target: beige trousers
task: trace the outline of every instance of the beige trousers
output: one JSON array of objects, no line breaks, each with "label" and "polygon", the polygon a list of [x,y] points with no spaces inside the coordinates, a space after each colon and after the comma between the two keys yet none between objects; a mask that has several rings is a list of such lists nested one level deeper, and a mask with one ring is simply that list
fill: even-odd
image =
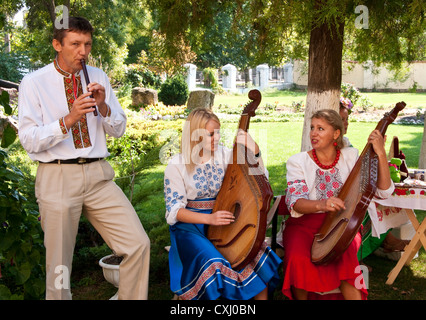
[{"label": "beige trousers", "polygon": [[110,248],[118,255],[123,257],[120,267],[119,299],[147,299],[148,291],[150,252],[150,241],[133,207],[123,192],[112,180],[115,172],[107,161],[102,160],[86,164],[39,164],[37,171],[35,191],[40,211],[42,228],[44,232],[44,242],[46,249],[46,299],[71,299],[70,282],[73,254],[80,217],[82,212],[99,233]]}]

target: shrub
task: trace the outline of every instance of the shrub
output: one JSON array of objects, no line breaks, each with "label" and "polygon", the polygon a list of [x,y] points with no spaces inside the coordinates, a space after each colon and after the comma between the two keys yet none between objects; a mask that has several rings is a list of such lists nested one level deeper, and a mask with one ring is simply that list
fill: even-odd
[{"label": "shrub", "polygon": [[128,70],[126,72],[124,82],[131,85],[133,87],[148,87],[156,89],[160,88],[161,84],[161,77],[155,74],[150,70],[146,68],[139,65],[130,65]]},{"label": "shrub", "polygon": [[168,79],[162,84],[160,91],[158,95],[159,100],[166,105],[184,105],[188,99],[189,93],[188,87],[183,75],[180,74]]},{"label": "shrub", "polygon": [[[44,272],[44,251],[42,231],[38,218],[38,213],[35,206],[34,185],[33,180],[25,176],[21,170],[7,162],[8,156],[7,152],[0,149],[0,300],[17,299],[41,299],[45,291]],[[11,114],[12,110],[9,104],[9,95],[3,91],[0,102],[6,114]],[[3,139],[1,144],[3,148],[9,147],[14,141],[16,136],[12,135],[7,139]],[[28,203],[34,203],[33,207]],[[6,129],[3,136],[7,134]]]},{"label": "shrub", "polygon": [[373,107],[373,103],[371,101],[367,96],[362,94],[354,85],[347,83],[342,82],[341,87],[341,93],[342,97],[350,99],[354,106],[357,105],[355,106],[361,107],[361,108],[364,112]]},{"label": "shrub", "polygon": [[212,89],[214,89],[218,87],[217,72],[217,70],[213,68],[206,68],[202,70],[204,81],[204,85],[208,87],[212,87]]},{"label": "shrub", "polygon": [[[28,184],[27,180],[21,171],[16,167],[6,163],[7,153],[2,150],[0,150],[0,242],[0,300],[17,299],[41,299],[45,291],[44,272],[44,259],[45,253],[43,245],[43,238],[37,211],[28,207],[26,203],[27,199],[24,195],[27,188],[33,190],[33,182]],[[35,199],[30,202],[35,204]]]},{"label": "shrub", "polygon": [[353,85],[349,83],[344,83],[343,81],[341,84],[341,95],[345,98],[346,98],[350,99],[354,106],[355,105],[356,105],[358,99],[361,98],[362,95],[357,88]]},{"label": "shrub", "polygon": [[[218,73],[217,69],[213,68],[206,68],[201,72],[203,72],[204,86],[209,87],[211,87],[212,91],[217,94],[221,94],[225,91],[224,90],[220,84],[219,86],[218,79]],[[227,73],[227,71],[224,72]]]},{"label": "shrub", "polygon": [[361,108],[363,111],[367,111],[373,107],[373,103],[371,101],[366,95],[362,95],[358,102],[358,104]]},{"label": "shrub", "polygon": [[116,177],[115,181],[120,188],[132,199],[133,189],[132,181],[134,175],[143,176],[145,171],[155,164],[160,163],[160,151],[163,145],[168,141],[169,137],[168,133],[171,127],[175,129],[171,131],[180,131],[182,126],[182,121],[173,121],[173,124],[168,124],[167,121],[152,121],[140,120],[136,117],[129,117],[126,132],[120,139],[108,139],[107,143],[110,154],[110,158],[113,162],[113,166],[116,173]]}]

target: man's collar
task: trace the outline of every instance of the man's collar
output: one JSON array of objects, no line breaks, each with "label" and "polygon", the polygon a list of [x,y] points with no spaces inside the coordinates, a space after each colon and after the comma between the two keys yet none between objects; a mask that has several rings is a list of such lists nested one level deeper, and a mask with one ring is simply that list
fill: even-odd
[{"label": "man's collar", "polygon": [[[54,62],[53,61],[55,69],[62,75],[65,77],[70,78],[72,77],[72,74],[63,70],[59,65],[58,60],[57,62],[57,57],[55,57]],[[81,71],[79,71],[75,73],[75,76],[78,76],[80,72]]]}]

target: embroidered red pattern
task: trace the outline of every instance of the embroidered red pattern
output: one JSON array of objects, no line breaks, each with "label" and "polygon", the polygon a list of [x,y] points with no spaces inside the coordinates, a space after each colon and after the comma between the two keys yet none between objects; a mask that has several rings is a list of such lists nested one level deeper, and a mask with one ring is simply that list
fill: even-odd
[{"label": "embroidered red pattern", "polygon": [[59,123],[61,130],[63,134],[67,134],[68,132],[65,125],[64,120],[64,118],[60,118],[62,119],[59,119]]},{"label": "embroidered red pattern", "polygon": [[305,180],[303,179],[295,179],[297,180],[287,182],[286,198],[285,199],[287,207],[291,210],[293,207],[296,201],[303,198],[304,199],[308,199],[309,194],[308,196],[309,191]]},{"label": "embroidered red pattern", "polygon": [[[81,120],[72,126],[71,129],[74,145],[76,149],[86,148],[92,146],[88,129],[86,115],[84,115]],[[68,110],[71,110],[73,104],[75,99],[73,87],[72,75],[62,70],[58,65],[56,59],[54,61],[54,65],[56,69],[60,74],[64,76],[64,83],[66,98],[67,100]],[[75,77],[77,84],[77,97],[83,93],[81,80],[80,76]],[[63,118],[59,120],[62,132],[65,134],[64,129],[66,130],[64,123],[63,124]]]},{"label": "embroidered red pattern", "polygon": [[316,198],[319,200],[326,199],[337,195],[343,185],[343,182],[338,169],[335,167],[328,171],[324,171],[320,169],[317,169],[315,179]]},{"label": "embroidered red pattern", "polygon": [[187,204],[187,207],[195,209],[213,209],[215,202],[215,200],[197,201],[191,201],[189,200]]}]

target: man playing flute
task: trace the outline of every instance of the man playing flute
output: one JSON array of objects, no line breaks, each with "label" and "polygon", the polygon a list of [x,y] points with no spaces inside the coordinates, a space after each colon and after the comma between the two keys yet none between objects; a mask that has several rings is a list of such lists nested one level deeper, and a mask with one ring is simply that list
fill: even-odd
[{"label": "man playing flute", "polygon": [[[31,159],[40,163],[37,169],[35,190],[40,212],[46,250],[46,299],[71,299],[70,278],[73,254],[80,217],[82,212],[100,234],[116,255],[123,257],[120,267],[119,299],[147,299],[149,269],[150,241],[133,207],[123,192],[113,181],[114,171],[105,158],[109,155],[106,143],[106,134],[119,139],[124,133],[126,126],[126,116],[114,94],[106,74],[98,68],[87,67],[91,83],[84,83],[81,59],[87,60],[91,50],[93,28],[89,21],[80,17],[69,17],[68,29],[55,29],[52,44],[57,54],[53,62],[42,68],[25,76],[20,85],[19,94],[19,139]],[[95,105],[98,110],[98,116],[94,115]]]}]

